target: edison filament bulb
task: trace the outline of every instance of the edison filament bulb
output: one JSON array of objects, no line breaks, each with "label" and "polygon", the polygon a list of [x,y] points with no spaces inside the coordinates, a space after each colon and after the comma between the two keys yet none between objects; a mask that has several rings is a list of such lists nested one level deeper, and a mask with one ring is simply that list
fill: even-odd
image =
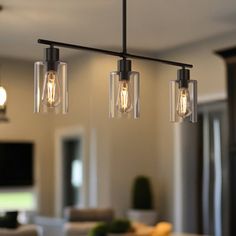
[{"label": "edison filament bulb", "polygon": [[132,109],[131,93],[130,88],[131,87],[128,80],[123,80],[119,81],[118,95],[116,105],[120,112],[125,113],[130,112]]},{"label": "edison filament bulb", "polygon": [[177,113],[180,117],[185,118],[191,115],[192,112],[191,107],[190,96],[189,92],[187,88],[180,88],[179,91],[177,107]]},{"label": "edison filament bulb", "polygon": [[51,70],[51,71],[46,72],[44,82],[42,96],[42,102],[49,107],[51,107],[51,108],[59,106],[61,101],[60,96],[60,86],[58,78],[58,75],[56,71]]}]

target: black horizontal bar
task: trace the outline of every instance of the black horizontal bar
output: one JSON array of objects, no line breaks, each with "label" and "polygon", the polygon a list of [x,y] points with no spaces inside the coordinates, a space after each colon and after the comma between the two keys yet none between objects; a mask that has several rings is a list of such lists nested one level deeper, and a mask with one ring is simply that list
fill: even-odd
[{"label": "black horizontal bar", "polygon": [[47,40],[42,39],[38,39],[38,43],[52,46],[56,46],[61,47],[74,49],[78,50],[82,50],[95,52],[109,55],[113,56],[122,57],[133,58],[137,59],[148,60],[157,62],[174,66],[190,68],[194,67],[192,66],[194,65],[179,62],[166,60],[155,58],[143,56],[132,54],[120,52],[113,51],[96,48],[81,46],[82,45],[77,45],[60,42]]},{"label": "black horizontal bar", "polygon": [[100,53],[106,54],[114,56],[122,57],[123,55],[122,53],[118,52],[116,52],[108,50],[99,49],[97,48],[87,47],[79,45],[70,44],[61,42],[51,41],[42,39],[38,39],[38,43],[43,44],[54,46],[56,46],[61,47],[74,49],[79,50],[83,50],[95,52]]},{"label": "black horizontal bar", "polygon": [[130,58],[134,58],[139,59],[148,60],[158,62],[165,64],[171,65],[174,66],[184,67],[188,68],[192,68],[193,66],[192,64],[188,64],[174,61],[164,60],[162,59],[149,57],[143,56],[132,54],[127,53],[126,56],[126,57]]}]

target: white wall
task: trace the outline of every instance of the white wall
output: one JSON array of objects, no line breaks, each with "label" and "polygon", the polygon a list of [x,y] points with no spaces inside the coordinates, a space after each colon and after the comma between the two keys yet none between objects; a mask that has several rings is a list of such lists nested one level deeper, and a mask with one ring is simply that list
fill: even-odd
[{"label": "white wall", "polygon": [[[159,168],[157,172],[158,178],[162,184],[159,195],[161,203],[160,207],[161,217],[168,220],[173,221],[177,224],[180,215],[178,211],[182,209],[177,205],[181,203],[175,201],[176,196],[178,196],[178,191],[181,191],[181,186],[173,185],[182,173],[177,172],[179,164],[175,161],[180,157],[176,154],[182,152],[178,146],[181,129],[178,128],[182,125],[169,123],[169,91],[168,93],[169,86],[168,84],[169,80],[175,80],[177,68],[172,68],[161,64],[157,69],[156,92],[156,107],[158,119],[156,123],[156,127],[157,143],[156,142],[158,166]],[[198,80],[198,85],[199,103],[204,102],[218,100],[227,98],[226,85],[226,69],[223,61],[221,58],[214,54],[214,51],[225,48],[235,46],[235,41],[236,33],[232,33],[230,34],[216,37],[164,52],[159,56],[161,57],[194,64],[194,68],[191,71],[191,78]]]}]

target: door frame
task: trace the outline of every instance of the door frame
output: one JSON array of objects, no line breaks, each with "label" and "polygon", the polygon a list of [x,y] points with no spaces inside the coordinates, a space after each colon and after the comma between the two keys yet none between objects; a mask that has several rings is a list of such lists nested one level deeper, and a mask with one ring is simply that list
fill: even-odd
[{"label": "door frame", "polygon": [[85,133],[83,128],[79,126],[73,126],[69,127],[57,129],[56,128],[55,135],[55,214],[58,218],[63,216],[63,173],[63,142],[67,139],[73,138],[75,139],[79,139],[81,143],[81,151],[80,149],[82,163],[83,167],[83,184],[81,188],[81,207],[85,207],[85,200],[87,196],[87,191],[86,190],[88,185],[87,174],[86,176],[87,168],[87,164],[85,156]]},{"label": "door frame", "polygon": [[[181,124],[177,124],[174,128],[174,151],[175,155],[174,162],[174,177],[173,181],[174,185],[173,187],[174,197],[173,201],[174,205],[174,216],[173,220],[174,224],[174,227],[177,232],[181,232],[184,231],[183,226],[184,225],[183,218],[183,201],[182,203],[183,196],[183,192],[184,184],[183,186],[182,165],[183,161],[181,145],[181,134],[182,130],[181,128]],[[223,173],[224,178],[223,179],[223,189],[222,194],[224,204],[223,219],[222,223],[223,225],[223,235],[228,235],[228,226],[229,218],[228,214],[229,208],[229,202],[224,201],[224,199],[228,199],[229,188],[227,183],[229,182],[228,175],[227,176],[226,171],[228,164],[227,156],[228,154],[228,139],[221,140],[224,147],[222,150],[222,154],[224,157],[224,163],[222,163]],[[226,116],[224,119],[224,125],[227,120],[227,111],[224,109],[227,109],[227,101],[224,99],[218,99],[215,101],[205,102],[200,104],[198,108],[199,113],[203,113],[204,109],[211,112],[218,111],[225,112]]]}]

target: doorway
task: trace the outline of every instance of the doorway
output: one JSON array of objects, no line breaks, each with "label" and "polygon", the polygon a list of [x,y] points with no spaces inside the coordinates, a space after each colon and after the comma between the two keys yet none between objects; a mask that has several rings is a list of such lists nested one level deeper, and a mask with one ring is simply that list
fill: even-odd
[{"label": "doorway", "polygon": [[218,101],[200,105],[198,115],[198,123],[194,124],[188,123],[183,123],[178,125],[175,130],[176,150],[176,155],[174,167],[175,169],[175,178],[174,182],[175,192],[175,223],[179,231],[217,236],[230,235],[228,232],[229,212],[229,179],[228,146],[228,124],[227,101]]},{"label": "doorway", "polygon": [[69,206],[84,207],[84,201],[86,198],[85,194],[86,182],[85,176],[86,173],[84,151],[84,133],[82,128],[72,128],[61,129],[56,131],[56,142],[55,146],[56,162],[56,191],[55,201],[56,215],[59,217],[63,216],[64,209]]},{"label": "doorway", "polygon": [[63,190],[64,188],[63,195],[63,208],[69,206],[81,206],[82,204],[82,196],[81,196],[83,184],[83,162],[81,154],[81,137],[75,137],[71,138],[67,138],[63,140],[62,139],[63,153]]}]

